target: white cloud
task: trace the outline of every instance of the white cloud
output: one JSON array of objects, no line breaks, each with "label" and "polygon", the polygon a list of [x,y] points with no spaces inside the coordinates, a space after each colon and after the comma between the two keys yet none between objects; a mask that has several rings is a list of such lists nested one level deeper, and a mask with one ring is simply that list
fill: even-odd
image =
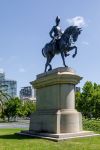
[{"label": "white cloud", "polygon": [[76,16],[76,17],[68,19],[67,18],[67,22],[71,25],[77,26],[80,27],[86,26],[86,21],[85,23],[84,17],[80,16]]},{"label": "white cloud", "polygon": [[2,68],[0,68],[0,73],[4,73],[4,69]]},{"label": "white cloud", "polygon": [[20,68],[19,71],[21,73],[23,73],[27,71],[23,68]]}]

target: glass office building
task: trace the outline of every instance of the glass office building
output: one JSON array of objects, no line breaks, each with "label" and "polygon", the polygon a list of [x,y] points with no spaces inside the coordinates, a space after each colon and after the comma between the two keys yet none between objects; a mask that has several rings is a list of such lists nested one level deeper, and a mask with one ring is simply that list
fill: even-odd
[{"label": "glass office building", "polygon": [[1,90],[9,95],[9,96],[14,97],[17,95],[17,82],[15,80],[11,80],[5,79],[5,73],[0,73],[0,90]]},{"label": "glass office building", "polygon": [[20,97],[21,99],[30,98],[32,97],[32,87],[30,86],[26,86],[28,87],[23,87],[20,91]]}]

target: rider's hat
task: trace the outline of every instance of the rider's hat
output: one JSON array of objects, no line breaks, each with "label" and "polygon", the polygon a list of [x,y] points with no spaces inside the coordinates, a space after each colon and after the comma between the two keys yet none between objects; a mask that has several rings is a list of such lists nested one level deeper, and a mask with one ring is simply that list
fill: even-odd
[{"label": "rider's hat", "polygon": [[60,21],[60,17],[58,16],[57,16],[55,21],[58,22]]}]

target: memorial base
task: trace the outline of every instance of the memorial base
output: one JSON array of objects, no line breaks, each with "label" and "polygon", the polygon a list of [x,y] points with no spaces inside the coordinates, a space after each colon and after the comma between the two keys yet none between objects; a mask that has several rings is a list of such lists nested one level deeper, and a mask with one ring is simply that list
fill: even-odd
[{"label": "memorial base", "polygon": [[58,142],[58,141],[70,139],[77,138],[81,138],[95,136],[100,136],[100,134],[96,134],[91,131],[82,131],[74,133],[63,133],[59,134],[45,133],[46,132],[42,133],[35,132],[29,131],[20,131],[22,132],[18,133],[17,134],[25,136],[29,136],[35,138],[39,138],[46,139]]},{"label": "memorial base", "polygon": [[61,133],[73,133],[78,132],[82,130],[82,117],[80,112],[77,112],[75,109],[71,110],[73,109],[68,109],[66,110],[51,110],[41,111],[37,111],[37,112],[32,114],[31,117],[30,122],[30,126],[29,130],[31,131],[40,132],[60,134]]},{"label": "memorial base", "polygon": [[31,115],[29,131],[38,132],[42,132],[55,134],[66,133],[73,133],[82,131],[82,118],[81,113],[76,110],[75,107],[75,85],[83,78],[75,74],[74,70],[70,68],[61,67],[53,70],[46,73],[41,74],[37,75],[37,79],[31,83],[34,88],[36,88],[37,109],[37,111]]},{"label": "memorial base", "polygon": [[23,135],[27,135],[35,137],[45,138],[57,141],[66,139],[71,138],[89,136],[94,136],[93,132],[83,131],[82,130],[82,117],[81,113],[76,110],[75,107],[75,85],[79,83],[82,78],[73,71],[73,69],[65,67],[61,67],[45,73],[38,75],[35,81],[31,82],[32,86],[36,89],[36,101],[37,99],[36,106],[36,112],[35,112],[31,115],[30,122],[29,131],[24,131],[19,134]]}]

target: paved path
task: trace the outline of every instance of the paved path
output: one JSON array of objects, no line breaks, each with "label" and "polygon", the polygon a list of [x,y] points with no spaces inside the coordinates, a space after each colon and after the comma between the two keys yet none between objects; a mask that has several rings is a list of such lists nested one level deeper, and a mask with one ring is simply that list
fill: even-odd
[{"label": "paved path", "polygon": [[0,129],[3,128],[29,128],[29,120],[21,120],[17,122],[4,123],[0,123]]}]

